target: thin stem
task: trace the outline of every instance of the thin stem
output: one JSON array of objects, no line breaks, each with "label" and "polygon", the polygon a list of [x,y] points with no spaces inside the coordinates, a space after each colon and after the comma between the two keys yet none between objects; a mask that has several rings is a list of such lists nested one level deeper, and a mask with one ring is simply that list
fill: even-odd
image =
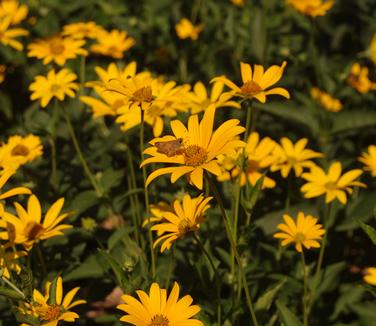
[{"label": "thin stem", "polygon": [[43,256],[40,246],[39,242],[35,247],[36,247],[36,252],[41,265],[43,275],[46,276],[47,274],[47,270],[45,262]]},{"label": "thin stem", "polygon": [[201,241],[195,233],[192,233],[194,238],[198,244],[200,248],[208,260],[212,268],[214,275],[216,272],[216,268],[211,256],[210,255],[205,248]]},{"label": "thin stem", "polygon": [[52,184],[54,188],[57,188],[57,167],[56,152],[56,148],[55,141],[53,137],[49,137],[48,139],[51,149],[51,170],[52,168],[51,174],[51,178]]},{"label": "thin stem", "polygon": [[2,281],[12,288],[14,290],[19,294],[25,299],[26,299],[25,294],[14,284],[5,277],[3,276],[1,276]]},{"label": "thin stem", "polygon": [[[139,230],[138,232],[139,227],[136,210],[134,197],[132,196],[130,196],[130,200],[132,215],[132,219],[134,234],[137,243],[140,247]],[[133,187],[131,178],[129,178],[127,180],[128,184],[128,188],[131,192],[133,189]]]},{"label": "thin stem", "polygon": [[285,206],[285,212],[287,213],[290,209],[291,202],[292,188],[292,172],[291,170],[287,178],[287,189],[286,193],[287,193],[286,197]]},{"label": "thin stem", "polygon": [[308,290],[308,283],[306,267],[304,252],[303,249],[301,253],[303,272],[304,289],[303,298],[303,304],[304,326],[308,326],[308,301],[307,303],[308,296],[307,298]]},{"label": "thin stem", "polygon": [[174,249],[172,246],[171,251],[171,253],[169,257],[168,267],[167,271],[167,275],[166,279],[165,288],[169,288],[169,286],[171,278],[173,266],[174,258]]}]

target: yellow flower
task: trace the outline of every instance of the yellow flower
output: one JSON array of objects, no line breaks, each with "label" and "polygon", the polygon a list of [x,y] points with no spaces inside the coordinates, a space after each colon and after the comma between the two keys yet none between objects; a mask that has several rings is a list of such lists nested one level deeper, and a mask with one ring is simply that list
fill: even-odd
[{"label": "yellow flower", "polygon": [[25,5],[20,5],[18,1],[16,0],[4,0],[0,2],[0,19],[4,18],[5,17],[10,17],[11,21],[11,25],[19,24],[21,22],[25,19],[28,13],[28,7]]},{"label": "yellow flower", "polygon": [[310,215],[305,216],[303,212],[298,212],[297,219],[296,223],[289,215],[285,214],[283,215],[284,223],[279,224],[277,228],[283,232],[278,232],[273,235],[274,238],[279,238],[283,239],[281,243],[282,246],[285,246],[291,243],[295,243],[295,248],[298,252],[302,252],[303,246],[307,249],[320,247],[318,240],[321,240],[322,236],[325,232],[321,224],[317,224],[317,219]]},{"label": "yellow flower", "polygon": [[4,81],[6,72],[6,66],[1,64],[0,65],[0,83],[2,83]]},{"label": "yellow flower", "polygon": [[370,58],[375,65],[376,65],[376,33],[374,33],[373,38],[372,38],[370,46],[367,52],[368,52]]},{"label": "yellow flower", "polygon": [[369,71],[367,67],[361,67],[359,63],[354,63],[351,68],[351,71],[347,79],[348,84],[354,88],[359,92],[363,94],[376,89],[376,83],[371,82],[368,77]]},{"label": "yellow flower", "polygon": [[341,102],[337,99],[333,98],[330,94],[327,93],[322,91],[315,87],[311,89],[311,94],[312,98],[316,100],[322,107],[328,111],[333,112],[338,112],[342,110],[343,106]]},{"label": "yellow flower", "polygon": [[161,252],[162,252],[166,249],[170,249],[174,241],[184,238],[188,232],[196,232],[200,227],[200,223],[203,221],[206,210],[211,206],[207,204],[213,197],[208,197],[206,198],[202,195],[192,198],[188,195],[185,195],[182,202],[175,200],[173,204],[173,211],[169,211],[167,210],[158,212],[163,219],[159,217],[152,217],[149,221],[159,223],[151,227],[151,231],[156,231],[159,237],[154,243],[154,248],[162,241]]},{"label": "yellow flower", "polygon": [[[11,189],[4,192],[2,192],[3,189],[7,182],[10,178],[15,173],[15,169],[7,168],[0,173],[0,200],[4,200],[4,199],[18,195],[25,194],[31,194],[31,190],[25,187],[21,187],[11,188]],[[1,203],[0,204],[0,216],[2,212],[3,214],[3,207]]]},{"label": "yellow flower", "polygon": [[63,25],[63,30],[62,35],[64,36],[68,36],[75,39],[82,39],[87,38],[94,39],[98,37],[98,34],[103,32],[104,31],[103,27],[102,27],[98,25],[94,22],[92,21],[88,21],[90,22],[80,22],[68,24],[64,26]]},{"label": "yellow flower", "polygon": [[191,38],[193,40],[197,40],[200,33],[203,29],[203,25],[202,24],[197,26],[193,25],[190,20],[186,18],[182,18],[175,26],[175,30],[178,37],[181,39]]},{"label": "yellow flower", "polygon": [[75,96],[75,91],[79,89],[79,84],[72,82],[77,79],[77,76],[69,70],[64,68],[56,73],[55,74],[55,70],[50,70],[46,76],[36,76],[33,83],[29,86],[29,90],[32,92],[31,96],[31,100],[35,100],[39,99],[42,101],[40,103],[43,108],[46,107],[52,98],[56,98],[60,101],[63,101],[66,95],[72,98]]},{"label": "yellow flower", "polygon": [[[12,245],[9,243],[5,245],[0,245],[0,269],[2,272],[2,276],[9,279],[10,277],[10,273],[9,268],[11,271],[15,271],[18,275],[20,273],[21,269],[21,268],[17,263],[17,259],[21,257],[27,256],[27,252],[23,251],[13,251],[13,250],[9,252],[5,251]],[[0,215],[1,217],[1,212]]]},{"label": "yellow flower", "polygon": [[[152,223],[164,221],[168,221],[162,216],[167,212],[173,212],[173,207],[167,203],[165,202],[160,202],[157,204],[153,204],[149,205],[150,212],[151,216],[144,221],[142,225],[144,227],[149,224]],[[158,237],[161,233],[162,232],[157,232]]]},{"label": "yellow flower", "polygon": [[370,268],[366,268],[366,274],[363,279],[364,279],[365,282],[374,286],[376,286],[376,267],[368,267]]},{"label": "yellow flower", "polygon": [[14,203],[18,217],[8,212],[4,211],[2,215],[2,220],[0,220],[0,227],[6,230],[0,232],[0,239],[4,240],[8,240],[16,244],[22,244],[26,250],[30,250],[34,243],[43,240],[64,234],[61,231],[72,227],[71,225],[63,224],[58,225],[69,215],[67,213],[61,214],[60,213],[64,203],[64,198],[60,198],[49,208],[42,221],[42,212],[40,203],[38,199],[35,195],[31,195],[28,201],[27,210],[24,209],[19,203]]},{"label": "yellow flower", "polygon": [[367,171],[370,171],[372,176],[375,177],[376,177],[376,147],[375,145],[372,145],[368,146],[368,154],[367,152],[363,152],[361,156],[357,159],[361,162],[366,166],[363,169]]},{"label": "yellow flower", "polygon": [[66,61],[70,59],[73,59],[80,55],[86,56],[88,53],[85,49],[81,48],[84,46],[85,42],[84,40],[79,40],[68,37],[63,37],[60,35],[56,35],[45,39],[39,39],[32,43],[28,45],[28,57],[35,57],[39,59],[43,59],[43,64],[48,64],[53,61],[60,66],[65,65]]},{"label": "yellow flower", "polygon": [[209,98],[208,93],[203,83],[199,81],[194,85],[193,90],[190,95],[190,99],[191,113],[196,114],[202,111],[205,111],[209,105],[214,105],[216,108],[221,107],[230,106],[228,107],[240,108],[240,104],[234,101],[230,101],[232,95],[228,93],[222,93],[224,84],[220,82],[215,82],[213,85],[210,96]]},{"label": "yellow flower", "polygon": [[149,294],[140,290],[136,292],[140,300],[140,301],[129,295],[124,295],[120,298],[126,303],[117,306],[117,308],[127,313],[120,320],[131,325],[142,326],[167,325],[172,326],[176,325],[193,326],[203,326],[204,324],[200,321],[192,318],[200,311],[200,307],[196,305],[191,305],[193,300],[191,296],[187,295],[179,300],[179,285],[175,282],[170,294],[167,298],[167,293],[166,289],[161,289],[157,283],[153,283],[150,288]]},{"label": "yellow flower", "polygon": [[310,172],[302,174],[302,178],[308,181],[305,185],[302,186],[301,190],[304,194],[304,198],[311,198],[320,196],[326,194],[326,203],[332,202],[336,197],[342,204],[346,204],[347,200],[346,193],[352,194],[352,187],[356,186],[361,187],[366,187],[365,184],[358,181],[353,181],[362,174],[362,170],[358,169],[350,170],[341,176],[342,170],[341,162],[335,162],[331,164],[327,175],[324,170],[317,166],[312,166]]},{"label": "yellow flower", "polygon": [[245,5],[245,1],[247,0],[230,0],[231,2],[232,3],[237,6],[239,7],[243,7]]},{"label": "yellow flower", "polygon": [[216,158],[221,154],[230,153],[240,147],[244,146],[244,143],[235,137],[245,131],[245,128],[238,126],[239,120],[235,119],[231,119],[223,123],[217,130],[213,132],[213,126],[215,114],[215,107],[210,106],[205,112],[200,124],[197,115],[190,116],[188,122],[188,128],[179,120],[175,120],[171,121],[170,125],[174,135],[154,139],[150,142],[153,146],[146,149],[144,153],[153,156],[144,160],[141,166],[152,163],[160,162],[178,165],[170,167],[161,168],[151,173],[146,180],[146,186],[156,178],[161,175],[171,173],[171,182],[173,183],[183,175],[188,174],[190,182],[194,184],[198,189],[202,189],[203,185],[203,174],[205,170],[217,176],[222,174]]},{"label": "yellow flower", "polygon": [[271,167],[271,171],[276,171],[280,170],[282,177],[286,178],[292,169],[294,169],[295,174],[298,178],[302,173],[304,168],[310,168],[316,164],[310,160],[316,158],[323,157],[323,154],[309,149],[305,148],[309,140],[305,138],[300,139],[294,145],[291,140],[285,137],[280,140],[281,144],[276,146],[273,153],[275,160]]},{"label": "yellow flower", "polygon": [[114,29],[111,32],[103,31],[97,34],[97,44],[93,44],[90,49],[92,53],[101,54],[99,55],[109,56],[116,59],[122,59],[125,51],[129,49],[135,44],[135,40],[131,37],[127,35],[127,32]]},{"label": "yellow flower", "polygon": [[327,12],[329,10],[333,7],[334,3],[334,0],[329,0],[325,1],[319,0],[286,0],[286,2],[292,6],[299,12],[305,15],[307,15],[313,17],[320,16],[324,16]]},{"label": "yellow flower", "polygon": [[11,23],[11,17],[8,16],[4,18],[0,18],[0,43],[4,45],[4,46],[8,46],[8,45],[19,51],[23,51],[23,46],[18,40],[14,39],[21,36],[26,36],[30,33],[26,30],[21,28],[9,28],[9,27]]},{"label": "yellow flower", "polygon": [[255,64],[253,73],[250,65],[243,62],[240,63],[242,82],[244,83],[239,87],[227,78],[222,76],[213,78],[211,82],[216,82],[218,81],[223,83],[231,89],[234,95],[246,99],[250,99],[255,98],[262,103],[265,103],[267,95],[277,94],[289,99],[290,97],[289,93],[286,89],[278,87],[268,90],[266,89],[278,82],[281,78],[287,63],[284,61],[280,67],[276,65],[271,66],[264,72],[263,66]]}]

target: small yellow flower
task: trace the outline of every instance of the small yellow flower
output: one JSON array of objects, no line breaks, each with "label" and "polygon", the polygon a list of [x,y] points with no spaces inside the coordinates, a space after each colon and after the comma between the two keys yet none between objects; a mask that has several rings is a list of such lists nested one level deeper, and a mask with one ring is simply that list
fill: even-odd
[{"label": "small yellow flower", "polygon": [[45,39],[39,39],[32,43],[28,45],[28,57],[35,57],[38,59],[43,59],[43,64],[48,64],[53,61],[57,64],[61,66],[65,65],[66,61],[75,58],[80,55],[85,56],[89,53],[86,50],[82,48],[85,44],[85,40],[79,40],[68,37],[63,37],[60,35],[56,35]]},{"label": "small yellow flower", "polygon": [[239,7],[243,7],[245,5],[245,1],[247,0],[230,0],[230,2]]},{"label": "small yellow flower", "polygon": [[75,91],[79,89],[79,84],[72,82],[77,79],[77,75],[65,68],[55,73],[55,70],[50,70],[46,76],[36,76],[33,83],[29,87],[29,89],[32,93],[30,99],[32,100],[36,100],[40,99],[40,103],[43,108],[46,107],[52,98],[56,98],[60,101],[63,101],[66,95],[72,98],[75,96]]},{"label": "small yellow flower", "polygon": [[129,295],[124,295],[121,297],[124,302],[116,307],[127,314],[119,319],[126,323],[137,326],[158,326],[156,325],[165,326],[181,325],[188,326],[205,326],[202,322],[196,319],[191,319],[200,311],[200,307],[196,305],[191,305],[193,300],[191,296],[187,295],[180,299],[179,298],[179,285],[175,282],[171,292],[167,297],[167,289],[161,289],[157,283],[153,283],[150,288],[149,294],[140,290],[136,291],[139,298],[138,300]]},{"label": "small yellow flower", "polygon": [[[12,245],[9,243],[5,245],[0,245],[0,269],[2,272],[2,276],[9,279],[10,277],[10,273],[9,268],[13,273],[13,271],[19,274],[22,268],[18,265],[17,260],[18,258],[23,257],[27,255],[27,252],[23,251],[15,251],[11,250],[7,252],[7,249]],[[0,215],[1,217],[1,212]]]},{"label": "small yellow flower", "polygon": [[371,285],[376,286],[376,267],[368,267],[370,268],[366,268],[366,274],[363,279],[364,279],[365,282]]},{"label": "small yellow flower", "polygon": [[4,18],[5,17],[10,17],[11,21],[11,25],[13,25],[21,23],[26,17],[28,13],[28,8],[25,4],[20,5],[18,0],[2,0],[0,3],[0,19]]},{"label": "small yellow flower", "polygon": [[376,83],[371,82],[369,78],[368,77],[369,71],[367,67],[361,67],[359,63],[354,63],[351,68],[350,74],[349,75],[347,79],[348,84],[354,88],[359,92],[363,94],[376,89]]},{"label": "small yellow flower", "polygon": [[317,218],[310,215],[305,216],[303,212],[298,212],[297,219],[296,223],[288,214],[283,214],[284,223],[279,224],[277,228],[283,232],[274,233],[273,237],[283,239],[281,243],[282,247],[288,245],[291,243],[295,243],[295,249],[299,252],[303,252],[303,245],[306,249],[315,248],[319,248],[321,244],[317,241],[322,239],[322,236],[325,232],[321,224],[317,224]]},{"label": "small yellow flower", "polygon": [[335,162],[331,164],[327,174],[324,170],[317,166],[312,166],[310,172],[304,173],[302,174],[302,178],[308,181],[308,182],[300,188],[304,195],[305,198],[311,198],[320,196],[325,194],[326,196],[325,200],[327,204],[337,198],[342,204],[346,204],[347,200],[346,193],[352,194],[352,187],[356,186],[361,187],[366,187],[365,184],[358,181],[353,181],[362,174],[362,170],[358,169],[351,170],[341,175],[342,171],[342,167],[340,162]]},{"label": "small yellow flower", "polygon": [[376,177],[376,147],[375,145],[372,145],[368,146],[368,154],[367,152],[363,152],[361,156],[357,159],[361,162],[366,166],[363,169],[366,171],[370,171],[372,176],[375,177]]},{"label": "small yellow flower", "polygon": [[312,98],[316,100],[325,110],[332,112],[338,112],[342,110],[343,109],[343,105],[342,104],[339,100],[334,98],[329,94],[320,90],[317,88],[312,88],[311,90],[311,94]]},{"label": "small yellow flower", "polygon": [[64,234],[61,232],[73,226],[65,224],[60,224],[68,215],[67,213],[61,214],[60,213],[64,203],[64,197],[58,200],[49,208],[42,221],[42,212],[40,203],[38,199],[35,195],[31,195],[28,201],[27,210],[24,209],[19,203],[14,203],[18,217],[8,212],[4,211],[0,221],[0,226],[3,230],[0,234],[0,239],[10,241],[16,244],[22,244],[26,250],[30,250],[35,242],[36,242]]},{"label": "small yellow flower", "polygon": [[268,90],[266,89],[278,82],[281,78],[287,63],[284,61],[280,67],[276,65],[271,66],[264,72],[263,66],[255,64],[253,73],[251,67],[249,64],[242,62],[240,63],[242,82],[244,83],[239,87],[230,80],[222,76],[213,78],[211,82],[216,82],[218,81],[223,83],[231,89],[233,94],[244,99],[250,99],[254,98],[265,104],[267,95],[277,94],[289,99],[290,95],[286,89],[278,87]]},{"label": "small yellow flower", "polygon": [[334,0],[329,0],[325,1],[321,0],[286,0],[286,4],[287,3],[293,7],[299,12],[305,15],[307,15],[313,17],[322,16],[326,15],[327,11],[331,9],[332,8],[334,4]]},{"label": "small yellow flower", "polygon": [[4,45],[5,46],[9,46],[19,51],[23,51],[23,45],[15,38],[22,36],[26,36],[30,33],[26,30],[21,28],[9,28],[11,23],[11,17],[7,16],[4,18],[0,18],[0,43]]},{"label": "small yellow flower", "polygon": [[92,21],[88,21],[90,22],[80,22],[68,24],[64,26],[63,25],[63,30],[62,35],[64,36],[68,36],[75,39],[82,39],[87,38],[94,39],[98,37],[99,33],[101,33],[104,31],[103,27],[102,27],[98,25],[94,22]]},{"label": "small yellow flower", "polygon": [[191,21],[186,18],[182,18],[179,22],[179,23],[175,25],[175,29],[177,36],[181,39],[191,38],[193,40],[197,40],[199,35],[203,29],[203,25],[199,25],[197,26],[193,25]]},{"label": "small yellow flower", "polygon": [[97,44],[93,44],[90,49],[92,53],[101,54],[99,55],[109,56],[116,59],[122,59],[124,55],[124,52],[131,48],[135,44],[135,40],[132,37],[128,36],[127,32],[114,29],[111,32],[103,31],[97,34]]},{"label": "small yellow flower", "polygon": [[276,171],[280,170],[282,177],[285,178],[289,175],[291,169],[294,169],[295,174],[298,178],[302,173],[304,168],[310,168],[316,164],[310,159],[316,158],[323,157],[323,154],[318,152],[305,148],[309,140],[305,138],[300,139],[294,145],[291,140],[285,137],[283,137],[278,145],[274,148],[273,155],[275,159],[271,167],[271,171]]},{"label": "small yellow flower", "polygon": [[368,51],[367,51],[370,58],[372,62],[376,65],[376,33],[374,33],[373,37],[370,44]]}]

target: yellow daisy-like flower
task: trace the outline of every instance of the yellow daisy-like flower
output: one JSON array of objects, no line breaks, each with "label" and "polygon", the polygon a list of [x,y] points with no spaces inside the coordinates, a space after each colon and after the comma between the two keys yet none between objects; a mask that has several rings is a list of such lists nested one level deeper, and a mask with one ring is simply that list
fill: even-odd
[{"label": "yellow daisy-like flower", "polygon": [[14,203],[18,217],[8,212],[4,211],[0,221],[0,227],[4,229],[0,234],[0,239],[10,241],[16,244],[22,244],[26,250],[30,250],[35,242],[36,242],[64,234],[61,232],[73,226],[65,224],[60,224],[68,215],[67,213],[61,214],[60,213],[64,203],[64,198],[60,198],[49,208],[42,221],[42,212],[40,203],[38,199],[35,195],[31,195],[28,201],[27,210],[24,209],[19,203]]},{"label": "yellow daisy-like flower", "polygon": [[77,75],[65,68],[55,73],[55,70],[50,70],[46,76],[36,76],[33,83],[29,87],[29,89],[32,93],[30,99],[32,100],[36,100],[40,99],[40,103],[43,108],[46,107],[52,98],[56,98],[60,101],[63,101],[66,95],[72,98],[75,96],[75,91],[79,90],[79,85],[73,81],[77,79]]},{"label": "yellow daisy-like flower", "polygon": [[304,195],[305,198],[311,198],[320,196],[325,194],[326,196],[325,200],[327,204],[337,198],[342,204],[346,204],[347,200],[346,193],[352,194],[352,187],[356,186],[361,187],[366,187],[365,184],[358,181],[353,181],[362,174],[362,170],[358,169],[351,170],[341,175],[342,171],[342,167],[340,162],[335,162],[331,164],[327,174],[324,170],[317,166],[312,166],[310,172],[304,173],[302,174],[302,178],[308,181],[308,182],[300,188]]},{"label": "yellow daisy-like flower", "polygon": [[230,0],[230,2],[239,7],[243,7],[245,4],[245,0]]},{"label": "yellow daisy-like flower", "polygon": [[[22,268],[18,265],[17,260],[18,258],[23,257],[27,255],[27,252],[23,251],[14,251],[12,250],[8,252],[7,251],[8,248],[12,246],[9,243],[5,245],[0,245],[0,270],[2,271],[2,275],[0,276],[3,276],[8,279],[10,278],[10,273],[9,268],[13,273],[13,271],[19,274]],[[1,213],[0,211],[0,215],[1,217]]]},{"label": "yellow daisy-like flower", "polygon": [[323,157],[323,154],[309,149],[305,148],[309,140],[305,138],[300,139],[294,145],[291,140],[285,137],[283,137],[280,142],[281,145],[277,144],[273,152],[275,159],[271,167],[271,171],[276,171],[280,170],[282,177],[285,178],[289,175],[291,169],[294,169],[295,174],[297,177],[301,176],[304,168],[311,168],[316,164],[310,159]]},{"label": "yellow daisy-like flower", "polygon": [[200,321],[196,319],[191,319],[200,311],[200,307],[196,305],[191,305],[193,301],[192,297],[187,295],[180,299],[179,298],[179,285],[175,282],[171,292],[167,298],[167,289],[161,289],[157,283],[153,283],[150,288],[149,294],[140,290],[136,291],[139,298],[138,300],[129,295],[124,295],[121,297],[124,302],[116,307],[127,314],[120,318],[121,321],[137,326],[168,326],[184,326],[203,326],[204,324]]},{"label": "yellow daisy-like flower", "polygon": [[26,36],[30,33],[26,30],[21,28],[9,28],[11,23],[11,17],[7,16],[3,18],[0,18],[0,43],[4,45],[5,46],[9,46],[19,51],[23,51],[23,45],[15,38],[22,36]]},{"label": "yellow daisy-like flower", "polygon": [[369,146],[368,147],[368,154],[367,152],[363,152],[361,156],[357,159],[365,165],[365,167],[363,169],[370,172],[373,177],[376,177],[376,147],[375,145],[371,145]]},{"label": "yellow daisy-like flower", "polygon": [[151,231],[156,231],[159,237],[154,243],[154,248],[161,242],[163,242],[161,246],[161,253],[166,249],[169,250],[174,242],[178,239],[184,238],[188,232],[194,232],[198,230],[201,222],[203,222],[205,212],[211,206],[207,204],[213,197],[208,197],[206,198],[202,195],[192,198],[188,195],[185,195],[182,202],[175,200],[173,204],[173,211],[166,210],[158,212],[162,218],[162,221],[159,216],[150,219],[150,221],[159,222],[159,223],[151,227]]},{"label": "yellow daisy-like flower", "polygon": [[47,64],[53,61],[57,64],[61,66],[65,65],[66,61],[77,57],[81,55],[85,56],[89,53],[82,47],[85,45],[85,41],[68,37],[63,37],[60,35],[56,35],[45,39],[40,39],[28,45],[28,57],[35,57],[38,59],[43,59],[43,64]]},{"label": "yellow daisy-like flower", "polygon": [[92,45],[90,49],[92,53],[101,54],[99,55],[109,56],[116,59],[122,59],[125,54],[123,53],[135,45],[135,41],[132,37],[128,36],[127,32],[114,29],[110,32],[104,31],[99,33],[96,38],[98,43]]},{"label": "yellow daisy-like flower", "polygon": [[175,30],[178,37],[181,39],[191,38],[193,40],[197,40],[199,35],[203,29],[203,25],[199,25],[197,26],[193,25],[191,21],[186,18],[182,18],[175,26]]},{"label": "yellow daisy-like flower", "polygon": [[374,33],[373,37],[370,44],[368,51],[367,51],[370,58],[375,65],[376,65],[376,33]]},{"label": "yellow daisy-like flower", "polygon": [[205,111],[209,105],[214,105],[216,108],[229,106],[228,107],[240,108],[240,104],[234,101],[230,101],[232,95],[228,93],[222,93],[223,91],[224,84],[220,82],[216,82],[213,84],[210,96],[208,96],[208,93],[203,83],[199,81],[194,85],[193,90],[190,94],[190,99],[191,113],[196,114],[202,111]]},{"label": "yellow daisy-like flower", "polygon": [[188,127],[187,129],[180,120],[175,120],[171,121],[170,125],[174,135],[154,139],[150,142],[153,146],[146,149],[143,153],[153,156],[144,160],[141,166],[152,163],[158,162],[179,165],[170,167],[161,168],[151,173],[146,180],[146,187],[157,177],[166,174],[171,174],[171,182],[173,183],[183,175],[188,174],[189,181],[199,189],[203,188],[203,176],[204,170],[217,176],[222,173],[217,161],[217,157],[222,154],[231,153],[240,147],[244,146],[244,142],[235,137],[245,131],[245,128],[238,126],[239,120],[235,119],[231,119],[223,123],[217,130],[213,132],[213,128],[215,113],[215,107],[211,106],[205,112],[203,118],[199,124],[198,115],[189,116]]},{"label": "yellow daisy-like flower", "polygon": [[376,286],[376,267],[368,267],[367,269],[366,267],[365,273],[366,273],[364,277],[363,278],[365,282],[374,286]]},{"label": "yellow daisy-like flower", "polygon": [[[157,204],[153,204],[149,205],[149,208],[151,217],[150,217],[145,220],[144,221],[142,225],[144,227],[149,224],[152,223],[164,221],[167,221],[163,216],[165,212],[173,212],[173,207],[169,204],[165,202],[160,202]],[[161,232],[157,232],[158,236],[162,233]]]},{"label": "yellow daisy-like flower", "polygon": [[[0,172],[0,201],[13,196],[24,194],[31,194],[31,190],[25,187],[18,187],[12,188],[4,192],[3,193],[3,189],[6,184],[12,175],[14,175],[15,171],[14,169],[8,168]],[[2,204],[0,202],[0,218],[2,214],[4,212]]]},{"label": "yellow daisy-like flower", "polygon": [[18,0],[2,0],[0,3],[0,19],[6,17],[10,17],[11,19],[11,24],[13,25],[18,24],[23,21],[26,17],[28,13],[28,7],[25,5],[20,5]]},{"label": "yellow daisy-like flower", "polygon": [[98,34],[103,32],[104,31],[103,27],[102,27],[98,25],[94,22],[92,21],[88,21],[90,22],[80,22],[68,24],[64,26],[63,25],[63,30],[62,35],[64,36],[68,36],[75,39],[82,39],[87,38],[94,39],[98,37]]},{"label": "yellow daisy-like flower", "polygon": [[363,94],[376,89],[376,83],[371,82],[369,78],[368,77],[369,71],[367,67],[361,67],[359,63],[354,63],[351,68],[351,69],[350,73],[347,79],[348,84],[359,92]]},{"label": "yellow daisy-like flower", "polygon": [[322,91],[315,87],[311,89],[311,97],[317,101],[325,110],[332,112],[338,112],[342,110],[343,106],[341,102],[337,99],[333,98],[330,94],[327,93]]},{"label": "yellow daisy-like flower", "polygon": [[287,63],[285,60],[281,66],[274,65],[270,67],[264,72],[263,66],[255,64],[253,73],[251,67],[248,63],[240,62],[241,75],[243,84],[239,87],[230,80],[222,76],[213,78],[211,82],[222,82],[232,90],[233,95],[246,99],[250,99],[254,98],[262,103],[266,103],[266,97],[273,94],[280,95],[289,99],[290,95],[286,89],[278,87],[267,90],[266,89],[278,82],[281,78]]},{"label": "yellow daisy-like flower", "polygon": [[322,16],[326,15],[327,11],[331,9],[332,8],[334,4],[334,0],[329,0],[325,1],[319,0],[286,0],[286,3],[290,5],[296,9],[299,12],[305,15],[307,15],[313,17]]},{"label": "yellow daisy-like flower", "polygon": [[6,66],[1,64],[0,65],[0,84],[5,80],[6,68]]},{"label": "yellow daisy-like flower", "polygon": [[283,232],[274,233],[273,237],[283,239],[281,243],[282,247],[288,245],[291,243],[295,243],[295,248],[298,252],[302,252],[303,246],[307,249],[314,248],[319,248],[320,244],[317,240],[321,240],[323,235],[325,231],[322,227],[322,225],[317,223],[317,218],[310,215],[305,216],[303,212],[298,212],[297,219],[296,223],[289,215],[285,214],[283,215],[284,223],[279,224],[277,228]]}]

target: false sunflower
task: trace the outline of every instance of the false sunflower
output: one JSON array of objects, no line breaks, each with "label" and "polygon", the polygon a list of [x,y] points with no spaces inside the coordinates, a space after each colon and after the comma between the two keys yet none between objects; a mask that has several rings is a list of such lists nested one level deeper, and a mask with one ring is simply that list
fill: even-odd
[{"label": "false sunflower", "polygon": [[367,267],[365,271],[365,275],[363,279],[364,279],[365,282],[374,286],[376,286],[376,267]]},{"label": "false sunflower", "polygon": [[326,15],[327,11],[331,9],[332,8],[334,4],[334,0],[300,0],[286,0],[286,3],[292,6],[296,10],[301,13],[305,15],[312,16],[310,17],[322,16]]},{"label": "false sunflower", "polygon": [[88,21],[90,22],[80,22],[68,24],[63,27],[63,30],[62,35],[64,36],[68,36],[75,39],[83,39],[87,38],[94,39],[98,37],[98,34],[103,32],[104,31],[103,27],[102,27],[98,25],[94,22],[92,21]]},{"label": "false sunflower", "polygon": [[[7,182],[10,178],[15,172],[15,170],[11,168],[7,168],[2,171],[0,171],[0,200],[4,200],[4,199],[18,195],[25,194],[31,194],[31,190],[25,187],[18,187],[12,188],[4,192],[3,193],[3,189]],[[3,213],[3,207],[0,202],[0,213]]]},{"label": "false sunflower", "polygon": [[365,184],[355,180],[362,174],[362,170],[358,169],[351,170],[341,175],[342,171],[342,167],[340,162],[335,162],[331,164],[327,174],[324,170],[317,166],[312,166],[310,171],[302,174],[303,179],[307,180],[307,183],[302,186],[301,190],[304,194],[304,198],[311,198],[320,196],[325,194],[326,198],[325,199],[326,203],[332,202],[336,197],[342,204],[346,204],[347,200],[346,194],[352,194],[352,187],[356,186],[361,187],[366,187]]},{"label": "false sunflower", "polygon": [[376,177],[376,147],[375,145],[371,145],[369,146],[368,147],[368,154],[367,152],[363,152],[361,156],[357,159],[365,165],[363,169],[370,172],[373,177]]},{"label": "false sunflower", "polygon": [[127,314],[120,318],[120,320],[126,323],[137,326],[157,325],[180,326],[203,326],[204,324],[200,321],[196,319],[191,319],[200,311],[200,307],[196,305],[191,305],[193,300],[191,296],[187,295],[180,299],[179,298],[179,285],[175,282],[171,292],[167,298],[167,289],[161,289],[157,283],[153,283],[150,288],[149,294],[140,290],[136,291],[139,298],[138,300],[129,295],[124,295],[121,297],[124,302],[116,307]]},{"label": "false sunflower", "polygon": [[329,94],[320,90],[317,88],[312,88],[311,91],[311,97],[317,101],[325,110],[332,112],[337,112],[341,111],[343,108],[343,106],[339,99],[334,98]]},{"label": "false sunflower", "polygon": [[364,94],[370,91],[371,90],[375,90],[376,88],[376,83],[371,82],[371,81],[368,76],[369,75],[369,71],[367,67],[361,67],[359,63],[354,63],[351,68],[350,74],[349,75],[347,79],[348,84],[355,89],[360,93]]},{"label": "false sunflower", "polygon": [[15,38],[22,36],[26,36],[30,33],[26,30],[21,28],[10,28],[11,22],[11,16],[7,16],[3,18],[0,18],[0,44],[2,44],[5,46],[9,46],[19,51],[23,51],[23,46],[21,42],[20,42]]},{"label": "false sunflower", "polygon": [[188,122],[188,128],[179,120],[174,120],[170,123],[174,136],[171,135],[153,139],[150,143],[152,147],[147,148],[144,153],[151,156],[143,161],[141,166],[152,163],[165,163],[177,165],[176,166],[160,168],[149,175],[146,181],[146,187],[157,177],[166,174],[171,174],[171,182],[173,183],[183,175],[188,174],[189,181],[199,189],[201,190],[203,186],[203,174],[205,170],[217,176],[221,174],[221,170],[216,159],[219,155],[232,152],[240,147],[244,146],[244,142],[235,137],[245,131],[245,128],[239,126],[239,120],[235,119],[231,119],[225,122],[217,129],[213,133],[213,127],[216,108],[212,106],[206,110],[200,124],[197,115],[190,116]]},{"label": "false sunflower", "polygon": [[286,89],[279,87],[273,88],[268,90],[268,88],[278,82],[282,76],[287,63],[285,60],[281,66],[274,65],[270,67],[264,72],[263,66],[255,64],[254,66],[254,70],[252,71],[251,65],[243,62],[240,63],[241,74],[243,85],[238,86],[230,80],[222,76],[213,78],[211,82],[221,82],[233,90],[229,93],[247,100],[254,98],[265,104],[267,95],[272,95],[274,94],[282,96],[289,99],[290,95]]},{"label": "false sunflower", "polygon": [[317,223],[317,218],[310,215],[305,216],[303,212],[298,212],[297,219],[296,223],[289,214],[284,214],[283,217],[285,223],[280,224],[276,227],[283,232],[274,233],[273,237],[283,239],[281,243],[282,246],[285,246],[291,243],[295,243],[295,248],[298,252],[302,252],[304,246],[307,249],[320,247],[320,243],[318,242],[322,237],[325,231],[322,227],[322,225]]},{"label": "false sunflower", "polygon": [[28,13],[28,8],[25,4],[20,4],[19,1],[15,0],[4,0],[0,2],[0,19],[4,18],[5,17],[10,17],[11,21],[11,25],[15,25],[21,23],[26,17]]},{"label": "false sunflower", "polygon": [[193,40],[197,40],[199,35],[203,29],[203,25],[199,25],[197,26],[193,25],[191,21],[186,18],[182,18],[175,26],[175,30],[177,35],[180,39],[185,39],[189,38]]}]

